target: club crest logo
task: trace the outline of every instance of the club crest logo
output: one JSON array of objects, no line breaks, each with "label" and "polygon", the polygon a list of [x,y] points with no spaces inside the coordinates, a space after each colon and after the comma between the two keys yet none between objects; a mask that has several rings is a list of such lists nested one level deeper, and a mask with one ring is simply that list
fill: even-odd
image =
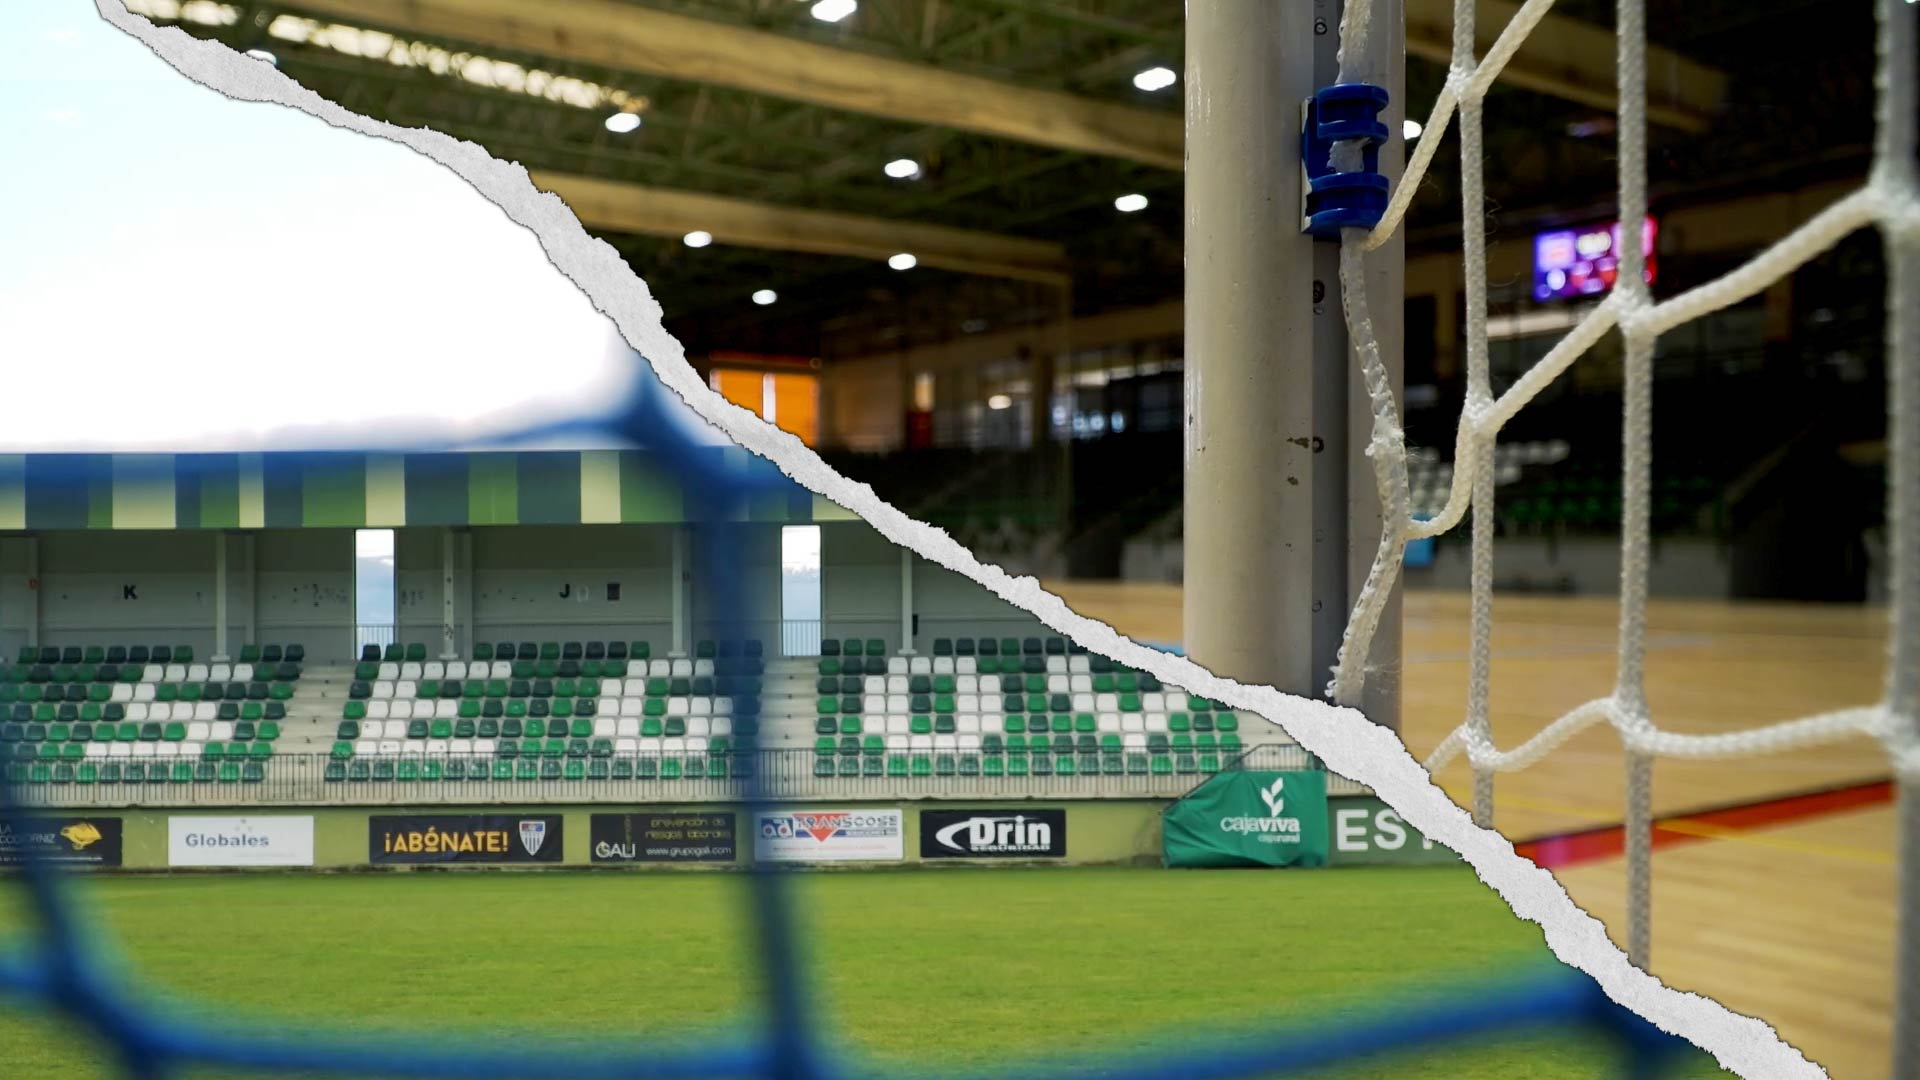
[{"label": "club crest logo", "polygon": [[518,826],[520,842],[529,856],[537,856],[544,843],[546,832],[546,822],[537,820],[522,820]]}]

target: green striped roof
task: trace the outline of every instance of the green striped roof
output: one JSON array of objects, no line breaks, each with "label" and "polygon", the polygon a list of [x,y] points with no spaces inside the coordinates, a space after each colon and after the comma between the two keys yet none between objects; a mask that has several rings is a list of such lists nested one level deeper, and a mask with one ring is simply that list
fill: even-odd
[{"label": "green striped roof", "polygon": [[[795,523],[853,519],[853,514],[794,485],[710,509],[686,497],[669,464],[645,450],[588,450],[388,454],[342,452],[162,454],[0,454],[0,530],[277,528],[632,523],[661,523],[717,519]],[[714,449],[714,453],[754,460],[741,449]]]}]

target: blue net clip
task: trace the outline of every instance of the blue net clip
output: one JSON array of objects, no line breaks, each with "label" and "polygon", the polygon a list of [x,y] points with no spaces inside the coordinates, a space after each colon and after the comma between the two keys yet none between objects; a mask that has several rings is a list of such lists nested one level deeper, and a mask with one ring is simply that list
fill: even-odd
[{"label": "blue net clip", "polygon": [[[1340,83],[1322,89],[1303,104],[1301,140],[1302,182],[1302,232],[1320,239],[1338,240],[1343,228],[1371,229],[1380,222],[1388,201],[1389,182],[1378,170],[1378,149],[1390,135],[1379,115],[1390,99],[1385,88],[1365,83]],[[1362,141],[1363,169],[1350,172],[1337,171],[1330,160],[1334,143],[1345,140]]]}]

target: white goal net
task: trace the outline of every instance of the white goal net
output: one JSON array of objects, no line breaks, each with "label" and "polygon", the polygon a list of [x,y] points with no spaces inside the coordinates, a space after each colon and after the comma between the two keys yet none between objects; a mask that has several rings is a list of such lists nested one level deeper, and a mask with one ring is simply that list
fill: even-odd
[{"label": "white goal net", "polygon": [[[1552,0],[1526,0],[1484,56],[1476,56],[1475,0],[1456,0],[1448,77],[1383,217],[1374,230],[1345,229],[1341,247],[1341,281],[1349,335],[1371,399],[1374,423],[1369,446],[1385,520],[1380,546],[1346,629],[1328,693],[1337,703],[1357,705],[1369,670],[1369,649],[1409,540],[1445,533],[1471,512],[1470,674],[1463,722],[1425,762],[1435,773],[1464,752],[1473,776],[1473,814],[1479,825],[1492,826],[1495,774],[1528,768],[1584,729],[1604,722],[1619,734],[1626,754],[1628,954],[1644,968],[1650,948],[1651,765],[1656,758],[1729,759],[1784,752],[1849,738],[1876,738],[1888,753],[1899,788],[1901,932],[1896,954],[1897,988],[1893,1076],[1920,1076],[1920,837],[1920,309],[1920,183],[1916,183],[1916,4],[1911,0],[1878,0],[1877,135],[1869,180],[1768,249],[1721,278],[1655,303],[1643,273],[1647,256],[1643,231],[1624,227],[1616,287],[1535,365],[1496,397],[1489,371],[1482,100],[1504,66],[1552,7]],[[1759,293],[1858,229],[1879,228],[1887,250],[1888,500],[1890,603],[1887,677],[1878,703],[1721,734],[1691,736],[1661,729],[1647,706],[1644,679],[1650,541],[1652,357],[1659,335]],[[1489,722],[1494,516],[1494,449],[1502,427],[1613,330],[1621,335],[1625,360],[1620,607],[1616,682],[1609,696],[1579,704],[1515,748],[1496,747]],[[1452,483],[1443,509],[1429,521],[1412,518],[1405,439],[1370,315],[1362,256],[1391,238],[1455,116],[1460,138],[1467,393],[1456,436]],[[1634,224],[1647,218],[1646,0],[1618,0],[1618,220]],[[1372,69],[1375,0],[1349,0],[1341,32],[1340,82],[1382,83],[1381,72]],[[1336,169],[1356,169],[1357,144],[1334,147]]]}]

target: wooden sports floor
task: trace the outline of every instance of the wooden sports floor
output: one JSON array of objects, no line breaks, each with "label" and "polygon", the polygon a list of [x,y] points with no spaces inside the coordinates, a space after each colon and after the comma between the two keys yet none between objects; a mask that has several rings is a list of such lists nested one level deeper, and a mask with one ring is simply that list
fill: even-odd
[{"label": "wooden sports floor", "polygon": [[[1774,757],[1712,762],[1658,761],[1653,803],[1661,824],[1655,855],[1652,971],[1670,986],[1699,992],[1773,1024],[1784,1038],[1841,1080],[1887,1078],[1895,907],[1895,819],[1883,785],[1890,768],[1877,742],[1862,740]],[[1648,693],[1656,721],[1663,729],[1701,733],[1730,731],[1879,699],[1885,665],[1884,609],[1654,600],[1649,612]],[[1495,598],[1491,717],[1498,746],[1512,748],[1568,709],[1611,691],[1618,606],[1610,599],[1502,595]],[[1623,758],[1617,738],[1604,725],[1578,737],[1530,769],[1497,778],[1496,827],[1515,842],[1578,833],[1599,842],[1553,870],[1575,900],[1624,943],[1624,863],[1605,842],[1623,814]],[[1414,592],[1406,598],[1403,738],[1421,758],[1461,722],[1467,681],[1467,596]],[[1068,582],[1049,585],[1077,611],[1144,641],[1182,640],[1179,586]],[[1458,803],[1469,804],[1472,785],[1463,761],[1456,761],[1436,779]]]}]

